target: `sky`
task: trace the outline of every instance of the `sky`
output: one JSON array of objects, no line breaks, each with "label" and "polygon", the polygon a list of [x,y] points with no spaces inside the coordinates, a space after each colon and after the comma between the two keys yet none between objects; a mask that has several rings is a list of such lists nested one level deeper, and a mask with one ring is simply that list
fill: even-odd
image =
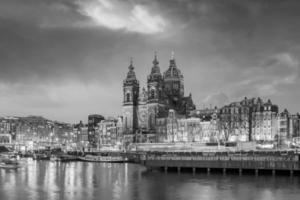
[{"label": "sky", "polygon": [[125,79],[131,56],[141,87],[145,86],[147,76],[151,70],[154,51],[157,51],[159,63],[162,72],[167,70],[172,50],[174,51],[177,65],[184,75],[185,95],[192,93],[194,102],[198,108],[213,106],[221,106],[244,98],[261,97],[265,100],[270,99],[282,109],[287,108],[292,114],[300,111],[299,101],[300,97],[299,63],[300,59],[300,1],[295,0],[155,0],[6,0],[0,0],[0,116],[15,116],[40,115],[50,119],[74,123],[80,120],[87,121],[88,114],[101,114],[106,117],[121,115],[122,99],[122,84]]}]

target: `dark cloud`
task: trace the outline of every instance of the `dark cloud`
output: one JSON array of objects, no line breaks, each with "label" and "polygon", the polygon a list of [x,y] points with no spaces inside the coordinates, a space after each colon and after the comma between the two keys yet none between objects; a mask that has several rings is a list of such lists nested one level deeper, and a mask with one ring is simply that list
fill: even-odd
[{"label": "dark cloud", "polygon": [[[123,1],[109,0],[5,0],[0,2],[0,78],[1,110],[6,114],[34,112],[55,117],[56,110],[65,110],[59,119],[68,121],[86,118],[85,114],[97,112],[108,115],[120,113],[122,87],[122,81],[127,71],[129,57],[133,56],[136,72],[141,84],[145,84],[146,77],[150,71],[154,51],[158,50],[161,70],[167,70],[170,53],[174,49],[177,62],[185,77],[186,93],[192,92],[195,103],[200,107],[204,103],[220,104],[224,101],[229,101],[249,96],[261,95],[276,99],[279,104],[295,110],[300,110],[297,101],[292,98],[292,92],[299,84],[300,29],[298,25],[300,20],[300,2],[295,0],[280,1],[248,0],[166,0],[162,1],[134,0]],[[93,6],[97,6],[97,10],[90,10]],[[296,90],[293,95],[300,96]],[[77,110],[75,114],[70,110]],[[101,21],[102,17],[108,20]]]}]

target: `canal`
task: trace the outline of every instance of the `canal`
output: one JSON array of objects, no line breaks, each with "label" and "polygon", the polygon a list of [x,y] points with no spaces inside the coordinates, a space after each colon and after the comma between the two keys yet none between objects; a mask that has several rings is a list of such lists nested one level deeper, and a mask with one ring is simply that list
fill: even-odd
[{"label": "canal", "polygon": [[134,164],[119,164],[76,162],[65,163],[45,161],[35,161],[26,159],[23,168],[16,170],[8,170],[0,169],[0,200],[37,200],[35,199],[52,200],[62,199],[71,200],[79,200],[83,199],[88,200],[96,199],[103,200],[117,199],[126,200],[194,200],[199,199],[204,200],[208,199],[237,200],[241,199],[252,200],[262,199],[266,200],[283,199],[287,200],[291,199],[299,199],[300,193],[300,177],[278,176],[261,176],[229,174],[224,175],[220,174],[214,174],[198,173],[194,175],[191,173],[166,173],[158,171],[148,171],[142,166]]}]

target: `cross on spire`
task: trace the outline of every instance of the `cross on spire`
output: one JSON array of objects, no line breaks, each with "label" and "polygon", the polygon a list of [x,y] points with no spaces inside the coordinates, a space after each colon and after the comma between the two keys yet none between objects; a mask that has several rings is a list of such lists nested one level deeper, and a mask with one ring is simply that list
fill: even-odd
[{"label": "cross on spire", "polygon": [[155,65],[155,66],[159,64],[158,60],[157,59],[157,51],[154,51],[154,56],[153,65]]},{"label": "cross on spire", "polygon": [[134,69],[133,64],[133,57],[130,57],[130,64],[128,68],[130,68],[128,69],[132,71]]},{"label": "cross on spire", "polygon": [[130,57],[130,65],[133,65],[133,57]]}]

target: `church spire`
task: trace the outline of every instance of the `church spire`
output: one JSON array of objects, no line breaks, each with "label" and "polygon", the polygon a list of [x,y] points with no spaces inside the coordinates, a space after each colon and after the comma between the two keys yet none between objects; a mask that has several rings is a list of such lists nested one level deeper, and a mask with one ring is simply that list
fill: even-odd
[{"label": "church spire", "polygon": [[128,67],[130,71],[133,71],[134,70],[133,63],[133,57],[130,57],[130,63],[129,67]]},{"label": "church spire", "polygon": [[130,65],[128,67],[129,71],[128,71],[126,79],[127,81],[136,80],[136,76],[134,71],[133,60],[133,59],[134,58],[130,57]]},{"label": "church spire", "polygon": [[175,60],[175,52],[173,50],[171,53],[171,60]]},{"label": "church spire", "polygon": [[171,53],[170,66],[171,67],[176,67],[175,58],[175,54],[173,50]]},{"label": "church spire", "polygon": [[152,66],[150,75],[148,77],[148,82],[151,81],[157,81],[159,78],[159,81],[162,77],[160,70],[160,68],[158,64],[159,64],[157,57],[157,53],[155,50],[154,55],[154,59],[152,63],[153,63],[153,66]]},{"label": "church spire", "polygon": [[155,50],[154,55],[153,65],[155,66],[159,64],[159,63],[157,59],[157,52]]}]

